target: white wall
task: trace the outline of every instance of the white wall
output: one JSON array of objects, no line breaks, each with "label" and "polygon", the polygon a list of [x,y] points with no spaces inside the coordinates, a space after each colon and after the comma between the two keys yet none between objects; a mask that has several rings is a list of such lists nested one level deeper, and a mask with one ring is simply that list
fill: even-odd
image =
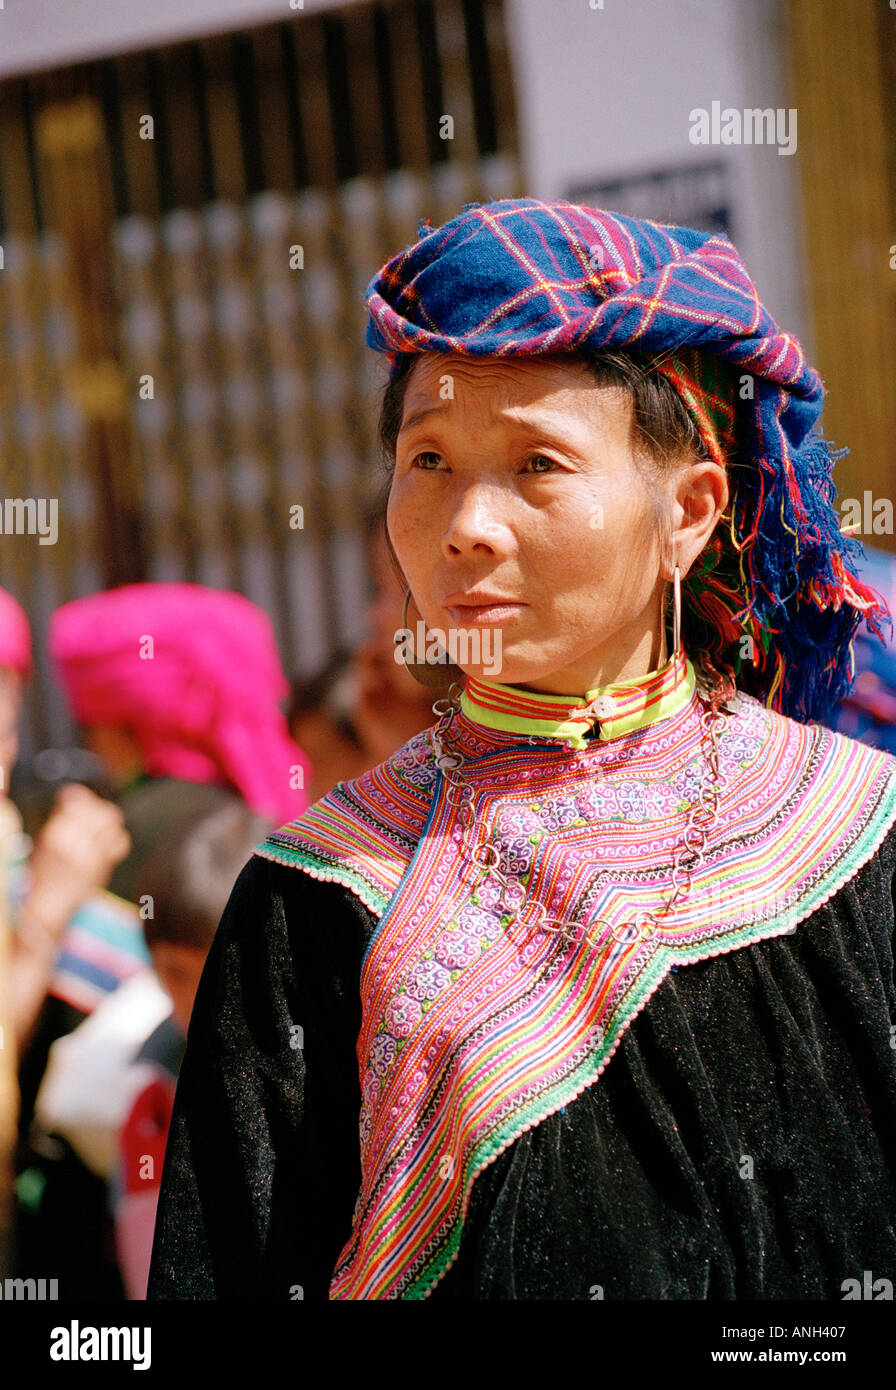
[{"label": "white wall", "polygon": [[812,356],[802,268],[802,239],[797,182],[799,151],[789,157],[768,146],[696,146],[690,143],[690,110],[720,101],[723,108],[790,107],[780,74],[780,0],[603,0],[604,9],[591,8],[588,0],[505,0],[517,90],[524,167],[530,197],[559,197],[576,184],[613,179],[706,159],[731,161],[732,237],[752,274],[762,298],[782,326],[796,333]]},{"label": "white wall", "polygon": [[327,8],[348,0],[294,0],[295,9],[289,0],[0,0],[0,77],[64,65],[96,57],[289,18]]}]

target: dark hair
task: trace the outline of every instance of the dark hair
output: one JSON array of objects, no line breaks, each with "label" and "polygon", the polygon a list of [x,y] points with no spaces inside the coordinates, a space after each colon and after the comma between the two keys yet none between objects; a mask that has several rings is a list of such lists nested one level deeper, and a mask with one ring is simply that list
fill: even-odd
[{"label": "dark hair", "polygon": [[142,922],[147,946],[166,941],[206,951],[211,944],[235,880],[252,853],[253,847],[269,833],[270,825],[227,790],[221,788],[221,804],[168,833],[157,843],[139,879],[138,894],[151,897],[153,915]]},{"label": "dark hair", "polygon": [[[563,355],[565,360],[585,366],[602,385],[613,386],[625,391],[632,402],[631,437],[635,462],[650,478],[660,481],[682,461],[703,461],[711,458],[696,422],[672,382],[656,367],[668,354],[645,355],[616,350],[591,350]],[[420,354],[406,353],[399,355],[397,369],[384,388],[378,425],[378,446],[382,463],[391,475],[404,408],[404,399],[410,372]],[[720,699],[731,675],[714,666],[702,641],[696,640],[687,645],[696,669],[714,690],[714,700]],[[658,530],[665,541],[669,520],[664,489],[649,490]],[[688,620],[694,616],[683,612],[683,631],[686,644],[690,635]],[[398,574],[402,573],[387,533],[385,538]]]}]

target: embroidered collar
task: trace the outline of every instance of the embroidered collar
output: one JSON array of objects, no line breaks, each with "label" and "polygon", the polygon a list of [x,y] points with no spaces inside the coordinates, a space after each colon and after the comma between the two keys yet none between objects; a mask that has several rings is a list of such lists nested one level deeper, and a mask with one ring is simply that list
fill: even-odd
[{"label": "embroidered collar", "polygon": [[697,692],[688,705],[630,738],[594,739],[584,756],[571,755],[560,740],[525,740],[461,714],[451,732],[465,754],[464,779],[472,788],[478,846],[489,846],[513,892],[460,850],[466,807],[435,763],[430,730],[422,731],[378,767],[337,786],[296,821],[275,831],[256,854],[348,888],[378,917],[360,967],[362,1018],[358,1038],[361,1182],[349,1236],[335,1264],[330,1299],[424,1299],[456,1258],[476,1176],[523,1133],[598,1082],[631,1023],[672,970],[794,931],[867,863],[896,819],[896,759],[824,728],[785,719],[744,694],[734,698],[718,740],[718,764],[723,786],[717,818],[685,892],[663,924],[631,934],[637,913],[656,914],[665,900],[705,759],[702,701]]},{"label": "embroidered collar", "polygon": [[649,725],[676,713],[690,703],[696,686],[695,668],[682,650],[662,667],[643,676],[587,691],[585,697],[542,693],[489,681],[468,678],[461,700],[462,711],[472,721],[486,728],[524,735],[564,738],[577,748],[588,747],[586,735],[593,729],[600,741],[605,742]]}]

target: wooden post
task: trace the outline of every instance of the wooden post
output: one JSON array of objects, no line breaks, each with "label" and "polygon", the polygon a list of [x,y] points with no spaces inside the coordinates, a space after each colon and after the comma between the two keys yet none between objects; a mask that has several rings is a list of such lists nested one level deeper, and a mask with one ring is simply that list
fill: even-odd
[{"label": "wooden post", "polygon": [[[869,0],[842,0],[836,5],[817,4],[814,0],[789,0],[787,15],[793,103],[799,114],[798,160],[803,196],[809,279],[817,362],[829,392],[822,423],[827,437],[851,450],[834,471],[839,505],[847,496],[861,500],[867,488],[875,498],[894,498],[896,483],[891,455],[896,426],[896,268],[894,264],[896,182],[887,139],[894,103],[887,89],[887,41],[896,46],[896,13]],[[893,534],[862,534],[861,539],[876,548],[896,549]]]},{"label": "wooden post", "polygon": [[67,247],[68,289],[78,337],[78,362],[66,387],[78,402],[85,421],[85,471],[93,473],[103,514],[103,573],[108,587],[141,580],[146,577],[146,561],[139,522],[140,504],[139,474],[135,465],[130,414],[130,390],[120,364],[112,237],[113,211],[108,166],[108,150],[98,101],[86,95],[62,102],[52,102],[40,111],[37,123],[37,147],[48,195],[49,217]]}]

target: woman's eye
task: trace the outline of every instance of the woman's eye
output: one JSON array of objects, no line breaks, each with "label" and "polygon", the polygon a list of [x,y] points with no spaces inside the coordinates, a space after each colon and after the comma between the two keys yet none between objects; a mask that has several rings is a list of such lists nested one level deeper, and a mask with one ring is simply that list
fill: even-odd
[{"label": "woman's eye", "polygon": [[441,455],[434,452],[423,452],[415,456],[414,465],[427,471],[431,471],[441,463]]},{"label": "woman's eye", "polygon": [[528,462],[531,467],[530,471],[538,473],[544,473],[556,469],[558,466],[555,461],[543,455],[535,454],[528,459]]}]

